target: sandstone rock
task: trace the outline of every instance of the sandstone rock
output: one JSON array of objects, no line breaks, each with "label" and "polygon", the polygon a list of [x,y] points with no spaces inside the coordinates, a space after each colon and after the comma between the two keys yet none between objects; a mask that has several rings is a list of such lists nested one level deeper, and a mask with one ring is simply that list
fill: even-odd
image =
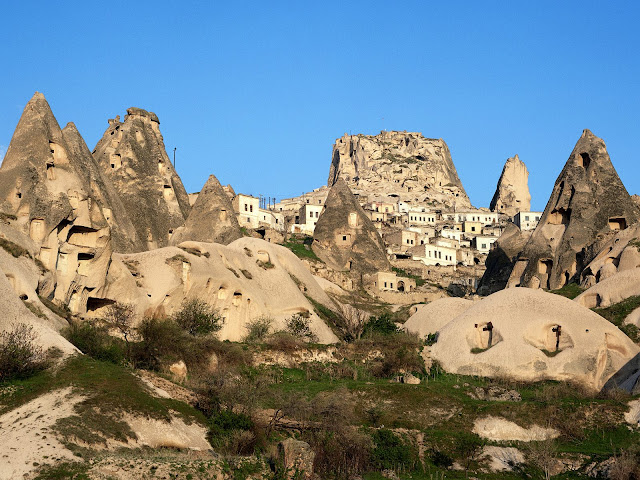
[{"label": "sandstone rock", "polygon": [[332,187],[338,178],[343,178],[355,194],[394,195],[396,200],[408,201],[415,204],[428,202],[446,206],[469,207],[470,202],[458,176],[447,145],[442,139],[437,140],[424,138],[421,133],[390,131],[384,131],[375,136],[359,135],[346,135],[336,140],[333,149],[328,185]]},{"label": "sandstone rock", "polygon": [[315,227],[312,248],[315,254],[332,268],[339,271],[348,271],[358,275],[374,273],[378,271],[387,271],[391,269],[386,253],[384,244],[371,220],[368,218],[342,178],[339,178],[332,187],[327,197],[324,208]]},{"label": "sandstone rock", "polygon": [[220,243],[226,245],[243,236],[230,200],[215,176],[211,175],[200,192],[186,220],[185,225],[175,231],[170,240],[170,245],[176,245],[184,241],[195,241],[211,243]]},{"label": "sandstone rock", "polygon": [[279,443],[277,448],[278,452],[278,458],[286,473],[287,478],[296,479],[302,478],[309,479],[313,477],[313,466],[315,454],[308,443],[291,438],[287,438]]},{"label": "sandstone rock", "polygon": [[578,280],[581,273],[599,250],[598,246],[621,230],[638,221],[638,211],[614,169],[603,141],[585,129],[564,168],[557,179],[551,196],[539,224],[519,257],[522,268],[516,265],[508,283],[531,287],[537,281],[542,288],[557,289],[574,280]]},{"label": "sandstone rock", "polygon": [[515,264],[519,255],[530,238],[532,233],[531,231],[521,231],[514,223],[509,223],[502,234],[495,243],[488,255],[485,263],[486,269],[478,285],[477,291],[481,295],[489,295],[507,287],[511,275],[518,277],[515,273],[524,267],[524,263]]},{"label": "sandstone rock", "polygon": [[[621,386],[640,369],[640,348],[615,326],[592,311],[562,296],[525,288],[513,288],[500,291],[474,304],[440,330],[438,340],[431,348],[432,359],[439,361],[445,371],[458,374],[513,378],[517,380],[536,381],[547,379],[576,382],[596,391],[616,385]],[[558,326],[561,327],[560,337],[556,335]]]},{"label": "sandstone rock", "polygon": [[594,276],[596,281],[600,281],[604,279],[600,277],[599,273],[605,264],[609,264],[609,270],[613,269],[613,273],[640,267],[640,223],[636,223],[623,230],[617,232],[614,236],[604,243],[600,242],[593,247],[592,251],[596,253],[594,257],[583,271],[581,275],[582,281],[588,276]]},{"label": "sandstone rock", "polygon": [[[70,124],[61,130],[44,96],[37,92],[26,106],[15,131],[0,171],[0,212],[16,216],[12,226],[30,237],[37,251],[36,255],[45,267],[52,272],[49,284],[42,294],[53,294],[58,302],[68,304],[72,312],[81,313],[85,311],[87,292],[102,290],[112,248],[112,239],[109,221],[123,212],[121,204],[103,179],[98,168],[74,125]],[[124,245],[128,242],[123,236],[119,238]]]},{"label": "sandstone rock", "polygon": [[406,373],[404,374],[396,377],[391,381],[394,383],[398,383],[416,385],[421,383],[421,380],[410,373]]},{"label": "sandstone rock", "polygon": [[512,401],[517,402],[522,400],[521,396],[516,390],[509,390],[496,386],[491,386],[486,388],[480,387],[475,387],[474,391],[467,394],[471,397],[479,400],[494,401]]},{"label": "sandstone rock", "polygon": [[640,399],[630,401],[628,404],[630,410],[624,414],[625,421],[634,427],[640,427]]},{"label": "sandstone rock", "polygon": [[531,198],[528,187],[528,179],[529,173],[524,163],[516,155],[507,160],[504,166],[498,182],[496,190],[490,204],[491,211],[496,211],[512,217],[521,211],[530,211],[530,202]]},{"label": "sandstone rock", "polygon": [[457,298],[446,297],[446,298],[439,299],[425,305],[416,305],[416,311],[405,323],[403,327],[408,332],[418,334],[422,339],[428,334],[433,334],[437,332],[454,318],[473,305],[473,301]]},{"label": "sandstone rock", "polygon": [[556,429],[542,427],[534,425],[528,428],[524,428],[514,423],[503,418],[488,416],[489,417],[479,418],[474,422],[474,426],[472,431],[481,437],[493,441],[519,441],[523,442],[538,441],[542,441],[559,437],[559,433]]},{"label": "sandstone rock", "polygon": [[485,446],[482,451],[481,458],[486,458],[489,462],[489,469],[494,472],[512,471],[514,467],[519,465],[525,462],[525,458],[522,452],[516,448],[512,447]]},{"label": "sandstone rock", "polygon": [[190,209],[188,195],[165,150],[162,136],[159,129],[159,120],[155,114],[138,108],[128,108],[124,123],[117,120],[110,120],[109,126],[94,150],[93,154],[108,181],[111,182],[120,196],[139,239],[144,243],[145,249],[150,249],[166,246],[175,229],[183,225]]},{"label": "sandstone rock", "polygon": [[[620,302],[632,296],[640,295],[640,269],[627,270],[619,273],[615,273],[615,266],[612,274],[601,273],[603,280],[580,294],[574,301],[579,304],[588,308],[603,307],[607,307]],[[601,270],[607,270],[606,267],[612,264],[604,264]]]},{"label": "sandstone rock", "polygon": [[640,208],[640,196],[636,194],[635,194],[631,196],[633,202],[639,210]]},{"label": "sandstone rock", "polygon": [[170,371],[175,381],[182,383],[187,380],[187,373],[188,373],[186,365],[184,361],[180,359],[180,361],[173,364],[169,367],[169,371]]}]

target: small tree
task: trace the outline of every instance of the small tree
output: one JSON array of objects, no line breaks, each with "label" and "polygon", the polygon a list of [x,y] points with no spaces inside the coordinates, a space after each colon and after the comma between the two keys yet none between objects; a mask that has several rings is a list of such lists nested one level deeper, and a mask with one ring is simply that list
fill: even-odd
[{"label": "small tree", "polygon": [[545,479],[548,480],[551,478],[551,473],[552,469],[556,463],[556,453],[557,449],[554,440],[547,440],[540,442],[532,442],[527,452],[527,458],[534,466],[542,470]]},{"label": "small tree", "polygon": [[12,329],[4,332],[0,333],[0,381],[4,381],[14,379],[26,378],[47,367],[46,355],[41,346],[36,343],[37,339],[37,335],[34,331],[32,326],[21,323],[12,325]]},{"label": "small tree", "polygon": [[255,343],[263,341],[269,334],[274,319],[266,315],[262,315],[259,317],[251,320],[246,324],[247,333],[244,338],[244,342],[251,343]]},{"label": "small tree", "polygon": [[217,332],[222,328],[223,318],[219,315],[219,311],[204,301],[199,299],[190,299],[183,302],[181,310],[175,313],[173,318],[178,325],[192,336],[205,335]]},{"label": "small tree", "polygon": [[127,350],[127,357],[131,359],[131,349],[129,339],[130,335],[133,333],[135,316],[135,308],[130,304],[116,302],[108,307],[106,311],[105,321],[107,325],[118,330],[123,336]]},{"label": "small tree", "polygon": [[342,315],[344,320],[345,334],[353,340],[359,340],[364,332],[366,325],[370,318],[370,314],[351,305],[346,304],[341,306]]},{"label": "small tree", "polygon": [[306,340],[312,342],[317,341],[317,337],[312,331],[310,327],[310,319],[309,317],[299,313],[293,315],[287,320],[286,325],[286,331],[292,335],[298,338]]}]

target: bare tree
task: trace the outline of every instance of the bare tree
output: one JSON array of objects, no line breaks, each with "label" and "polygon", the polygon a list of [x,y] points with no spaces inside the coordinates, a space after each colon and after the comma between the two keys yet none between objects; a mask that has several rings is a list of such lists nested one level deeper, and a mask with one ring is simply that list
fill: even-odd
[{"label": "bare tree", "polygon": [[551,473],[552,469],[556,463],[556,453],[557,449],[554,440],[547,440],[540,442],[532,442],[528,450],[527,455],[529,461],[543,472],[545,480],[549,480],[551,477]]},{"label": "bare tree", "polygon": [[340,307],[344,321],[344,326],[346,334],[355,340],[359,340],[364,332],[365,327],[369,320],[370,314],[351,305],[345,304]]},{"label": "bare tree", "polygon": [[109,327],[114,328],[121,333],[125,341],[127,349],[127,358],[131,359],[131,354],[129,338],[132,333],[134,328],[133,325],[135,318],[135,310],[133,305],[125,303],[116,302],[108,307],[106,312],[105,321]]}]

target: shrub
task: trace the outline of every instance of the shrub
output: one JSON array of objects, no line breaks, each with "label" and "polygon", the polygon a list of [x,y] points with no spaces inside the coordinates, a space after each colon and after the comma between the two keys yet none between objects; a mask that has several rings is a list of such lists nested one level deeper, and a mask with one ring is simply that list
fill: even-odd
[{"label": "shrub", "polygon": [[246,327],[247,333],[244,338],[244,341],[248,343],[256,343],[264,341],[268,335],[271,328],[273,322],[273,318],[265,315],[259,317],[254,319],[247,323]]},{"label": "shrub", "polygon": [[124,349],[120,341],[110,336],[105,328],[88,322],[72,322],[68,328],[63,333],[66,339],[68,340],[82,352],[96,359],[117,364],[123,363],[125,355]]},{"label": "shrub", "polygon": [[366,325],[364,329],[363,336],[370,336],[375,334],[390,335],[394,334],[399,332],[399,330],[388,313],[386,313],[378,317],[372,317]]},{"label": "shrub", "polygon": [[192,336],[203,335],[218,332],[222,327],[223,320],[216,309],[200,299],[191,299],[183,302],[181,310],[175,313],[173,318],[178,325]]},{"label": "shrub", "polygon": [[36,343],[37,339],[37,334],[33,331],[33,327],[22,323],[13,325],[11,330],[0,333],[0,381],[4,381],[27,378],[40,371],[44,370],[47,366],[46,356],[41,346]]},{"label": "shrub", "polygon": [[390,469],[395,470],[402,469],[413,470],[417,459],[413,446],[409,444],[389,429],[381,428],[374,432],[373,439],[375,446],[372,452],[372,459],[377,469]]},{"label": "shrub", "polygon": [[272,349],[288,353],[290,353],[302,347],[303,343],[299,338],[287,332],[275,332],[266,339],[266,342]]},{"label": "shrub", "polygon": [[310,318],[302,314],[298,313],[291,316],[286,322],[286,331],[297,338],[312,342],[317,341],[317,336],[312,331],[310,327]]},{"label": "shrub", "polygon": [[315,433],[310,443],[316,455],[314,463],[314,471],[324,478],[349,479],[355,478],[372,468],[371,461],[372,442],[370,436],[360,431],[349,429],[334,431],[319,431]]},{"label": "shrub", "polygon": [[106,311],[105,322],[111,327],[119,331],[123,335],[127,350],[127,357],[131,358],[131,350],[129,341],[129,337],[133,332],[133,324],[135,320],[135,311],[133,305],[124,303],[117,302],[109,306]]},{"label": "shrub", "polygon": [[134,357],[139,366],[156,370],[160,369],[163,359],[170,360],[177,360],[180,355],[183,341],[183,332],[177,324],[171,319],[144,318],[138,328],[138,333],[143,340],[136,345]]}]

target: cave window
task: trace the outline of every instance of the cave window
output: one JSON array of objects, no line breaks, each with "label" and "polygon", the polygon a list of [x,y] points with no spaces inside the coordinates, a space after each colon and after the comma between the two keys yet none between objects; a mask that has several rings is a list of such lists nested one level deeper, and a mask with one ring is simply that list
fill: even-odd
[{"label": "cave window", "polygon": [[623,217],[613,217],[615,218],[610,218],[608,224],[611,230],[623,230],[627,228],[627,223],[625,218]]},{"label": "cave window", "polygon": [[22,196],[21,192],[17,192],[17,193],[16,195],[19,200],[20,198],[21,200]]},{"label": "cave window", "polygon": [[48,162],[46,165],[46,171],[47,179],[50,180],[55,180],[55,167],[53,162]]},{"label": "cave window", "polygon": [[591,160],[589,154],[585,152],[584,152],[579,155],[579,156],[577,160],[578,165],[586,169],[589,167]]}]

